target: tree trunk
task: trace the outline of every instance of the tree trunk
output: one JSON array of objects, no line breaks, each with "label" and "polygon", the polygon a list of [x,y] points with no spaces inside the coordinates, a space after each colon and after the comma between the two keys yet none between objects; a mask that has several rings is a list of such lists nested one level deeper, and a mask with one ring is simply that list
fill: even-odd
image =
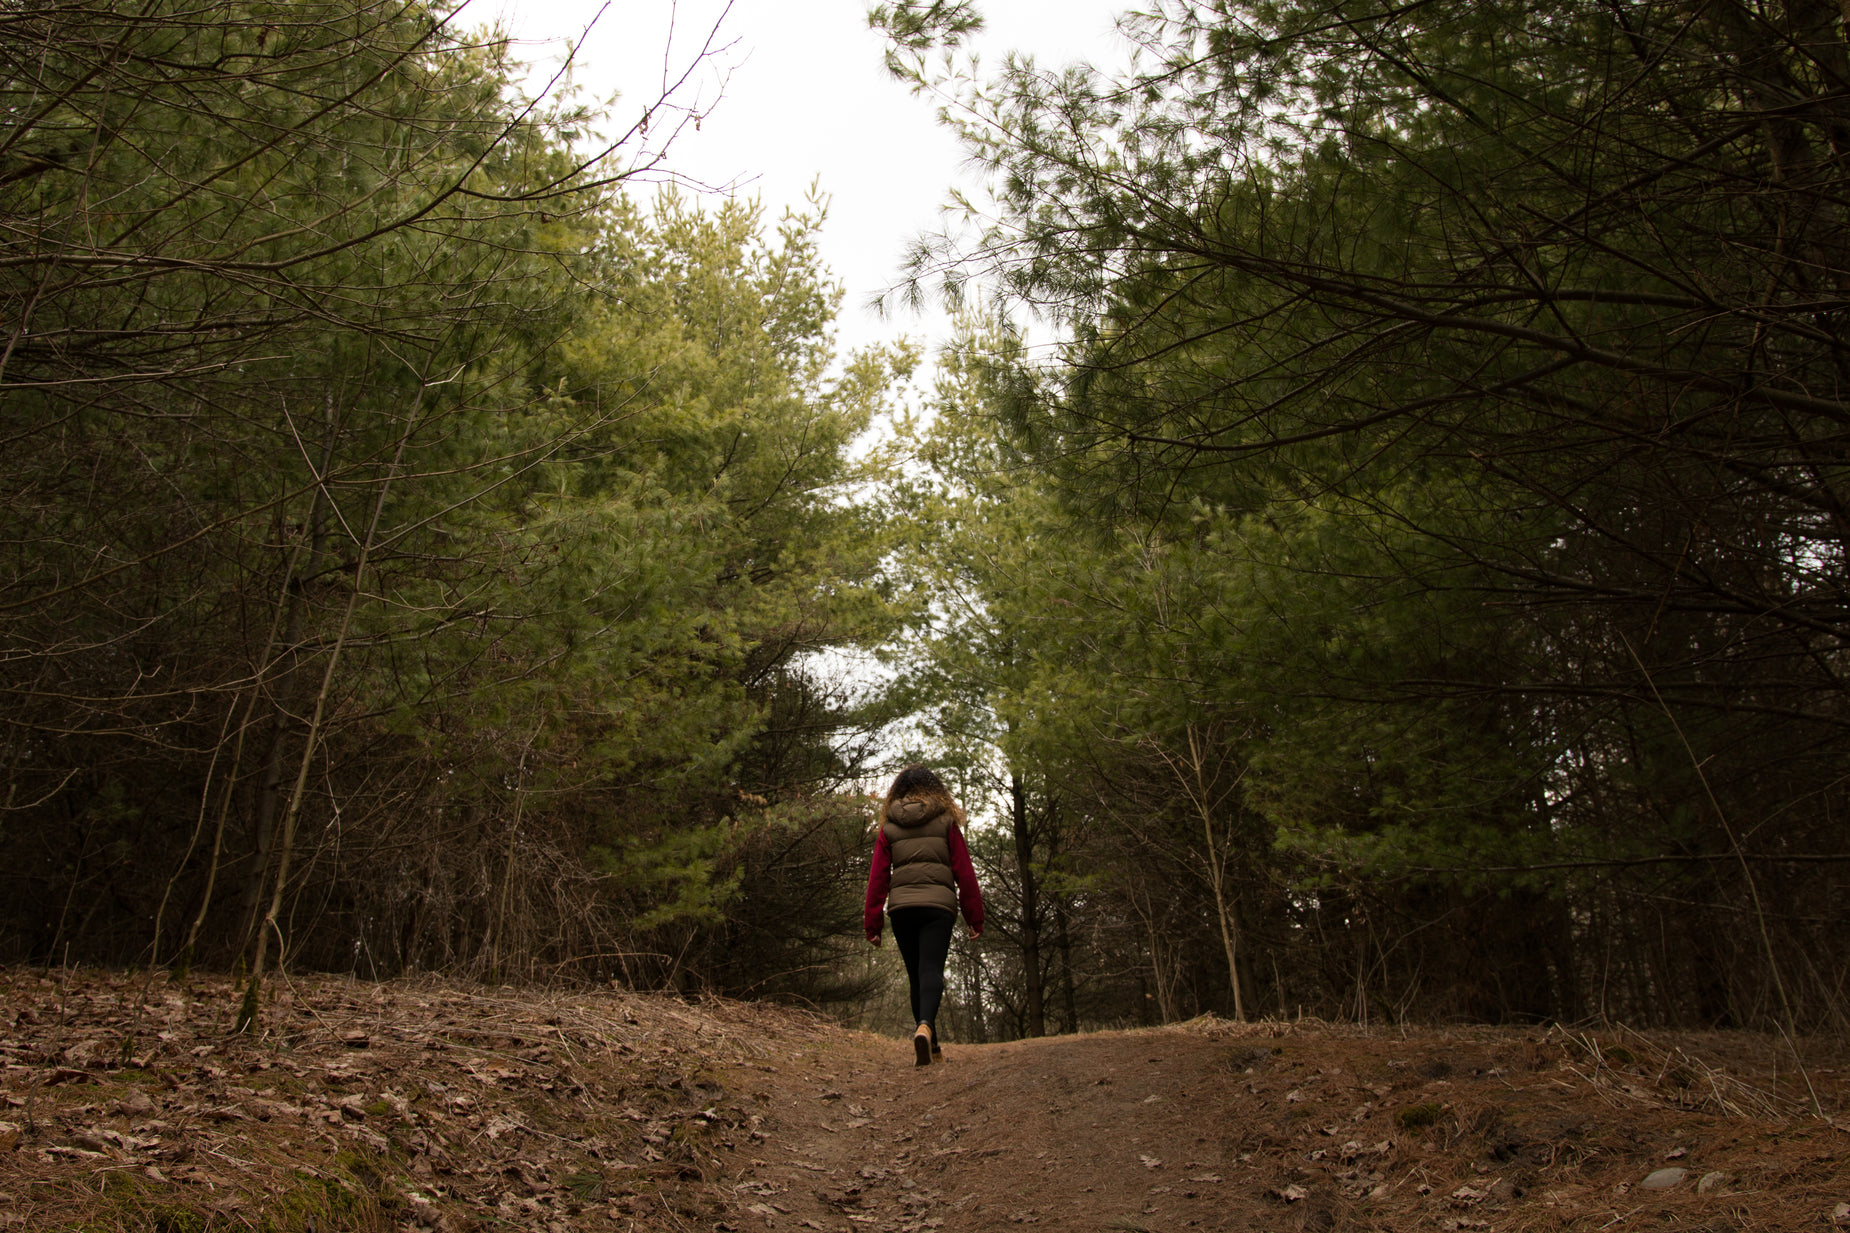
[{"label": "tree trunk", "polygon": [[[1169,978],[1165,975],[1160,933],[1154,905],[1138,887],[1133,886],[1132,902],[1142,918],[1149,936],[1149,956],[1151,967],[1151,980],[1155,987],[1155,998],[1158,1017],[1157,1022],[1165,1024],[1172,1021],[1171,989]],[[1150,995],[1145,992],[1145,1022],[1148,1023],[1147,1009]]]},{"label": "tree trunk", "polygon": [[280,969],[286,958],[286,943],[280,934],[279,917],[285,896],[301,807],[336,673],[363,590],[366,573],[387,499],[418,420],[425,389],[420,386],[403,434],[399,437],[393,458],[382,479],[369,522],[360,541],[349,596],[341,622],[334,632],[294,781],[281,821],[281,833],[277,848],[277,869],[266,914],[256,933],[250,980],[237,1022],[237,1031],[250,1031],[256,1018],[270,935],[276,934],[278,941],[277,965]]},{"label": "tree trunk", "polygon": [[1061,959],[1061,992],[1064,1016],[1064,1030],[1075,1035],[1078,1031],[1075,984],[1072,967],[1072,947],[1066,907],[1063,903],[1056,905],[1055,915],[1056,925],[1056,940]]},{"label": "tree trunk", "polygon": [[[307,525],[305,562],[302,543],[287,554],[276,622],[272,622],[270,641],[251,688],[263,692],[266,678],[285,660],[298,660],[282,670],[274,688],[269,737],[255,799],[253,849],[240,902],[238,942],[234,954],[249,954],[262,905],[262,894],[270,866],[275,824],[282,802],[285,746],[300,693],[300,652],[306,633],[307,598],[303,592],[302,576],[316,567],[326,544],[323,493],[318,486],[312,496]],[[189,949],[210,907],[210,883],[216,876],[216,866],[188,942]],[[333,428],[331,423],[322,457],[323,474],[332,461]],[[275,645],[275,630],[286,614],[286,627],[279,647]],[[239,768],[235,761],[229,772],[235,777]],[[257,698],[254,693],[251,705],[255,709]]]},{"label": "tree trunk", "polygon": [[988,1043],[989,1037],[984,1002],[984,966],[981,952],[973,949],[970,964],[972,996],[970,1006],[971,1022],[976,1043]]},{"label": "tree trunk", "polygon": [[1028,818],[1026,790],[1019,772],[1011,771],[1010,779],[1012,824],[1020,881],[1020,940],[1026,999],[1026,1035],[1039,1038],[1045,1034],[1044,1007],[1044,985],[1040,952],[1040,916],[1039,889],[1033,862],[1033,844]]}]

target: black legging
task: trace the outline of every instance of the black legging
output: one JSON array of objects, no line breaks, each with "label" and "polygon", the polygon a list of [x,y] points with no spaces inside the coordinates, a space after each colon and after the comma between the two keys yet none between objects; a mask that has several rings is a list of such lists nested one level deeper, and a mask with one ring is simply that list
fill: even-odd
[{"label": "black legging", "polygon": [[944,973],[956,917],[954,912],[938,907],[902,907],[888,912],[898,948],[906,967],[909,981],[913,1022],[930,1024],[934,1044],[937,1039],[935,1019],[944,993]]}]

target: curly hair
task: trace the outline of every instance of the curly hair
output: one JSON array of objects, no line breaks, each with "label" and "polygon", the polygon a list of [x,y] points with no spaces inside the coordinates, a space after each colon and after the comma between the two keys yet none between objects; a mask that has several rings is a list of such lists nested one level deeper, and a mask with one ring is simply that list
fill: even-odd
[{"label": "curly hair", "polygon": [[922,765],[913,765],[905,768],[894,779],[886,798],[888,802],[898,801],[910,795],[934,795],[949,798],[948,789],[932,770]]}]

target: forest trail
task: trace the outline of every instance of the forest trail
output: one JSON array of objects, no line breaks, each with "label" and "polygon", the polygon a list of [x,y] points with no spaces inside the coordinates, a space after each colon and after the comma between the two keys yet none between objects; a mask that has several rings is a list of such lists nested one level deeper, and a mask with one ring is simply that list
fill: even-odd
[{"label": "forest trail", "polygon": [[785,1140],[740,1179],[744,1191],[763,1195],[773,1216],[788,1215],[802,1228],[987,1229],[1039,1223],[1055,1229],[1196,1224],[1205,1213],[1224,1214],[1226,1138],[1198,1104],[1203,1074],[1225,1069],[1226,1048],[1207,1035],[1174,1031],[1091,1035],[978,1046],[947,1045],[947,1061],[918,1069],[907,1043],[847,1033],[816,1056],[825,1064],[779,1085]]},{"label": "forest trail", "polygon": [[[1210,1018],[1167,1027],[974,1046],[946,1042],[946,1062],[918,1069],[907,1044],[775,1007],[611,992],[548,993],[414,980],[376,986],[334,977],[296,978],[281,985],[255,1038],[227,1034],[238,992],[228,980],[0,970],[0,1229],[333,1230],[669,1230],[927,1233],[1037,1228],[1155,1233],[1186,1230],[1787,1230],[1850,1223],[1850,1135],[1809,1113],[1777,1043],[1747,1034],[1659,1035],[1507,1029],[1386,1030],[1322,1024],[1236,1024]],[[1816,1048],[1808,1072],[1828,1110],[1845,1107],[1840,1050]]]},{"label": "forest trail", "polygon": [[[906,1043],[842,1032],[775,1088],[783,1134],[737,1184],[760,1199],[746,1210],[769,1228],[919,1230],[1228,1230],[1596,1229],[1669,1225],[1705,1229],[1792,1229],[1821,1220],[1850,1223],[1849,1141],[1818,1123],[1784,1115],[1758,1119],[1702,1113],[1705,1101],[1757,1102],[1773,1113],[1772,1098],[1691,1057],[1627,1033],[1630,1048],[1591,1036],[1489,1029],[1374,1033],[1332,1025],[1236,1024],[1209,1019],[1179,1026],[953,1048],[945,1065],[915,1069]],[[1710,1038],[1748,1066],[1752,1037]],[[1642,1184],[1663,1168],[1683,1175],[1661,1191]]]}]

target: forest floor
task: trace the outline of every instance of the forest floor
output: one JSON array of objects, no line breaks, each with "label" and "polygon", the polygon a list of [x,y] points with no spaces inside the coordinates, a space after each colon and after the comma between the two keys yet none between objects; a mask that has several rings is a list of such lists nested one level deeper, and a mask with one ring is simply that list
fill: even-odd
[{"label": "forest floor", "polygon": [[1850,1105],[1850,1055],[1839,1041],[1809,1043],[1802,1075],[1782,1041],[1745,1034],[1640,1034],[1624,1030],[1406,1029],[1203,1020],[1168,1027],[975,1046],[946,1043],[946,1062],[917,1069],[909,1045],[776,1007],[607,992],[543,993],[413,980],[376,985],[321,975],[278,982],[255,1034],[230,1034],[239,999],[228,979],[0,969],[0,1230],[434,1230],[790,1231],[1179,1230],[1794,1230],[1850,1224],[1850,1133],[1831,1120]]}]

